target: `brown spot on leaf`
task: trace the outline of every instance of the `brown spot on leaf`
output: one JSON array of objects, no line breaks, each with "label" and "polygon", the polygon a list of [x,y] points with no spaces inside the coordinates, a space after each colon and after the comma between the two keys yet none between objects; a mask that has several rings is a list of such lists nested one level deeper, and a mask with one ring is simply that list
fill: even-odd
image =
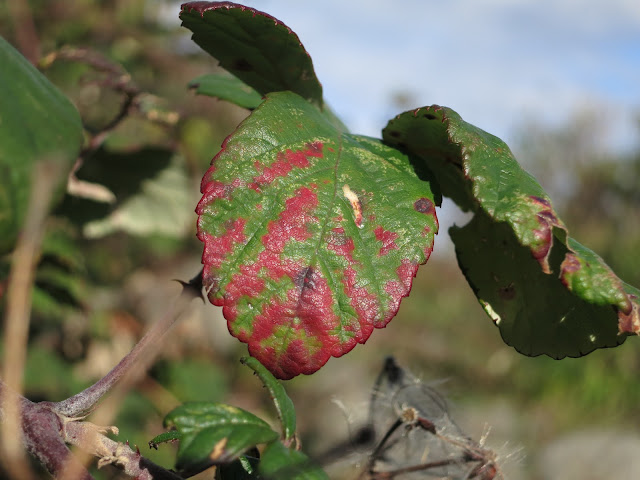
[{"label": "brown spot on leaf", "polygon": [[305,145],[309,154],[317,154],[312,156],[322,157],[323,143],[318,141],[312,143],[308,143]]},{"label": "brown spot on leaf", "polygon": [[423,113],[423,118],[425,118],[429,120],[434,120],[438,118],[435,115],[428,113],[424,114]]},{"label": "brown spot on leaf", "polygon": [[513,283],[510,284],[504,287],[499,288],[498,293],[501,299],[507,301],[512,300],[514,299],[516,295],[516,291],[514,286]]},{"label": "brown spot on leaf", "polygon": [[315,270],[311,265],[307,267],[302,269],[298,272],[293,280],[294,283],[301,291],[307,289],[315,289],[315,280],[318,276]]},{"label": "brown spot on leaf", "polygon": [[630,312],[626,314],[622,311],[618,311],[618,326],[620,334],[631,334],[640,335],[640,304],[637,297],[635,295],[627,294],[632,307]]},{"label": "brown spot on leaf", "polygon": [[417,200],[414,204],[414,209],[420,213],[429,214],[433,214],[435,211],[435,207],[432,201],[424,197]]},{"label": "brown spot on leaf", "polygon": [[362,213],[362,204],[357,194],[351,190],[348,184],[343,184],[343,193],[345,197],[350,203],[352,207],[354,214],[354,219],[355,223],[358,228],[362,228],[362,222],[363,218]]},{"label": "brown spot on leaf", "polygon": [[212,451],[209,456],[209,458],[211,461],[215,462],[223,456],[225,452],[225,448],[228,441],[226,437],[218,441],[214,446]]},{"label": "brown spot on leaf", "polygon": [[567,253],[563,261],[560,266],[560,273],[559,277],[561,282],[567,289],[572,290],[571,281],[571,276],[578,272],[581,268],[580,262],[577,256],[572,253]]},{"label": "brown spot on leaf", "polygon": [[551,205],[549,201],[548,200],[538,196],[530,196],[531,199],[536,203],[540,204],[545,207],[547,208],[551,208]]},{"label": "brown spot on leaf", "polygon": [[251,65],[247,60],[243,58],[239,58],[232,63],[231,69],[233,70],[233,69],[244,72],[248,72],[252,71],[253,67]]}]

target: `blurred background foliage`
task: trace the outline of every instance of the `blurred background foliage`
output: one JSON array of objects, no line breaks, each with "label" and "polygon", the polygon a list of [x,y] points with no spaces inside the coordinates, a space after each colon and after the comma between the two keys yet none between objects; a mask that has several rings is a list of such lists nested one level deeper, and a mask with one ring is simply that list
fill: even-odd
[{"label": "blurred background foliage", "polygon": [[[62,400],[101,377],[135,344],[147,327],[168,309],[180,288],[172,279],[191,279],[200,269],[201,246],[195,237],[195,206],[199,198],[199,181],[221,143],[248,111],[187,91],[189,80],[217,69],[215,60],[200,52],[183,29],[169,29],[158,21],[160,11],[178,15],[176,2],[133,0],[32,0],[26,14],[17,12],[6,2],[0,5],[0,34],[23,51],[31,48],[42,58],[67,46],[90,49],[90,55],[115,68],[119,80],[137,89],[136,100],[125,119],[108,132],[76,174],[89,193],[65,196],[50,222],[37,273],[26,378],[27,396],[33,400]],[[615,349],[597,351],[581,359],[526,358],[502,343],[499,333],[480,308],[446,247],[448,236],[443,229],[435,244],[444,250],[422,268],[395,321],[345,358],[333,360],[315,376],[292,379],[286,386],[296,405],[305,450],[316,454],[347,438],[366,410],[370,390],[385,355],[391,354],[425,380],[448,379],[442,387],[451,398],[460,423],[478,438],[487,424],[493,429],[488,441],[506,456],[511,478],[543,478],[538,460],[546,445],[566,432],[591,429],[635,431],[640,427],[640,351],[634,338]],[[602,134],[612,119],[601,117],[596,107],[586,109],[566,125],[550,128],[531,119],[518,126],[519,138],[512,150],[549,192],[574,237],[600,254],[625,282],[640,286],[640,149],[616,155],[605,147]],[[160,358],[143,382],[126,398],[114,423],[121,429],[119,439],[139,446],[152,460],[169,467],[173,461],[167,449],[147,450],[147,442],[162,430],[161,419],[173,406],[188,400],[224,401],[269,417],[268,399],[250,372],[237,363],[246,348],[229,336],[218,308],[196,304],[168,337]],[[81,61],[59,58],[44,65],[47,76],[72,99],[83,117],[89,144],[118,114],[126,98],[111,73]],[[0,295],[4,292],[9,258],[0,261]],[[31,20],[37,44],[20,44]],[[106,468],[96,474],[98,478],[117,478],[117,471]]]}]

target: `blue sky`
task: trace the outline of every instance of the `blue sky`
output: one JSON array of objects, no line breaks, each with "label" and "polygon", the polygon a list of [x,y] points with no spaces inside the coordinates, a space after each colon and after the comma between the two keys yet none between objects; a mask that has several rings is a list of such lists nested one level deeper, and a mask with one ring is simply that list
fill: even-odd
[{"label": "blue sky", "polygon": [[[296,32],[311,55],[327,101],[355,133],[378,136],[389,118],[406,109],[435,103],[452,107],[466,120],[509,141],[518,127],[531,117],[545,124],[561,124],[577,111],[592,109],[616,121],[610,132],[610,142],[618,147],[639,143],[634,123],[640,109],[640,0],[397,0],[390,2],[371,0],[325,0],[316,2],[295,0],[247,0],[244,4],[263,10],[281,20]],[[392,99],[402,93],[411,100],[404,106],[398,106]]]}]

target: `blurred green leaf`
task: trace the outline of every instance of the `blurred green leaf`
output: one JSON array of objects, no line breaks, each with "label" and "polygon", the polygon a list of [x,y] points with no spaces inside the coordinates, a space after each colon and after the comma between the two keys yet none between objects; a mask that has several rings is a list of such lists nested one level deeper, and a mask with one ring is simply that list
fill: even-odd
[{"label": "blurred green leaf", "polygon": [[164,424],[167,428],[174,427],[179,433],[180,442],[176,464],[176,468],[186,473],[194,474],[216,464],[227,463],[237,458],[248,449],[259,444],[269,443],[277,439],[278,434],[272,430],[268,424],[254,415],[244,410],[228,405],[204,402],[194,402],[185,404],[175,409],[165,417]]},{"label": "blurred green leaf", "polygon": [[62,162],[70,168],[79,153],[83,140],[83,131],[79,114],[67,98],[6,41],[0,37],[0,126],[0,205],[0,254],[10,251],[21,227],[26,210],[29,195],[32,169],[36,162],[46,159]]},{"label": "blurred green leaf", "polygon": [[289,444],[295,441],[296,431],[296,417],[295,408],[292,401],[279,381],[256,359],[252,357],[242,357],[241,362],[253,370],[258,376],[264,385],[268,390],[276,408],[283,430],[282,435],[285,442]]},{"label": "blurred green leaf", "polygon": [[262,101],[262,95],[236,77],[230,75],[218,74],[206,74],[196,78],[189,83],[189,87],[195,89],[197,94],[209,96],[228,101],[238,106],[249,109],[256,109]]},{"label": "blurred green leaf", "polygon": [[188,359],[173,359],[169,361],[159,363],[157,370],[158,381],[181,401],[217,401],[222,399],[227,392],[228,384],[228,379],[223,371],[210,361],[186,358]]},{"label": "blurred green leaf", "polygon": [[86,272],[84,255],[77,242],[77,234],[73,226],[56,218],[54,222],[50,223],[43,240],[41,257],[37,267],[33,293],[32,306],[33,310],[39,317],[61,321],[68,315],[83,305],[86,291]]},{"label": "blurred green leaf", "polygon": [[252,8],[225,2],[192,2],[183,4],[180,14],[182,25],[193,32],[192,39],[207,52],[220,61],[222,67],[261,94],[278,91],[291,91],[296,93],[317,106],[322,107],[322,87],[315,74],[311,58],[295,33],[280,21],[267,14]]},{"label": "blurred green leaf", "polygon": [[288,448],[279,442],[274,442],[266,447],[262,454],[260,463],[259,470],[263,477],[267,479],[280,480],[328,480],[329,478],[325,472],[319,467],[311,462],[311,460],[302,452],[294,449]]},{"label": "blurred green leaf", "polygon": [[38,345],[31,345],[28,352],[24,375],[25,389],[30,399],[35,400],[39,398],[46,399],[66,398],[85,387],[84,383],[79,381],[73,371],[73,365],[64,360],[56,350]]},{"label": "blurred green leaf", "polygon": [[126,200],[104,219],[92,221],[86,224],[83,230],[85,235],[89,238],[98,238],[120,230],[133,235],[144,236],[152,234],[161,234],[173,237],[179,237],[184,235],[192,221],[191,207],[193,203],[193,199],[189,192],[189,179],[180,162],[175,162],[153,178],[143,182],[140,193]]},{"label": "blurred green leaf", "polygon": [[[618,334],[615,311],[608,305],[597,305],[586,301],[567,290],[558,276],[545,274],[525,246],[520,245],[510,228],[504,223],[495,223],[483,213],[477,213],[465,227],[452,227],[449,232],[455,244],[459,263],[482,306],[499,328],[505,342],[524,354],[532,356],[546,354],[556,358],[581,356],[597,348],[618,346],[627,337]],[[550,260],[551,267],[558,271],[567,249],[559,242],[554,248]]]}]

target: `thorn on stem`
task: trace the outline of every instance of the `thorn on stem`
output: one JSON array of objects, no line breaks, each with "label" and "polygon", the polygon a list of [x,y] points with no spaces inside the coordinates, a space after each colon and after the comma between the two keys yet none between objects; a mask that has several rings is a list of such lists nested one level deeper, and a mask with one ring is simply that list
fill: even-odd
[{"label": "thorn on stem", "polygon": [[203,286],[202,279],[203,269],[201,269],[199,273],[187,282],[179,279],[173,279],[182,285],[183,289],[183,293],[191,296],[194,298],[200,298],[204,303],[204,297],[202,293]]}]

